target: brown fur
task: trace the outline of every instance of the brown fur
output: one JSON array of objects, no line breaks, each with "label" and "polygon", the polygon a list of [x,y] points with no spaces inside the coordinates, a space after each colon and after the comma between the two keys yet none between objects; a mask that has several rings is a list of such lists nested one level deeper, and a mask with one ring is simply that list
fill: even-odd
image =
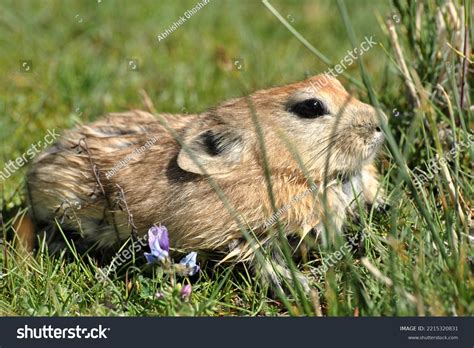
[{"label": "brown fur", "polygon": [[[91,124],[78,127],[64,134],[59,141],[37,159],[28,174],[28,181],[34,215],[37,221],[49,222],[58,217],[66,229],[81,231],[84,240],[99,243],[99,247],[111,246],[129,237],[131,232],[128,214],[116,204],[119,196],[118,186],[122,188],[138,234],[143,235],[153,224],[164,224],[170,232],[170,246],[179,249],[219,253],[222,258],[230,254],[241,260],[252,256],[237,223],[209,182],[208,175],[220,188],[241,219],[265,244],[276,237],[275,229],[262,227],[272,213],[263,167],[263,159],[252,115],[253,107],[262,130],[277,209],[291,202],[291,206],[279,216],[288,234],[304,235],[314,227],[319,234],[330,219],[336,230],[340,230],[355,196],[361,194],[366,202],[373,202],[378,188],[377,173],[372,163],[383,137],[378,128],[379,120],[375,109],[351,97],[336,79],[319,75],[305,81],[255,92],[247,98],[232,99],[202,114],[182,116],[160,115],[166,122],[166,128],[151,114],[141,111],[112,114]],[[331,115],[313,119],[302,119],[288,111],[288,104],[316,96],[324,101]],[[150,148],[138,155],[108,180],[105,173],[152,137],[158,139]],[[227,145],[222,153],[211,155],[202,135],[209,131]],[[319,188],[316,194],[301,195],[311,187],[288,145],[289,141]],[[106,194],[105,198],[91,169],[96,168]],[[316,85],[325,78],[330,82],[319,90],[311,89],[311,83]],[[330,213],[325,214],[322,197],[324,191]],[[177,133],[180,143],[167,131],[167,127]],[[341,182],[340,177],[351,178],[352,184]],[[300,200],[292,199],[301,194]]]}]

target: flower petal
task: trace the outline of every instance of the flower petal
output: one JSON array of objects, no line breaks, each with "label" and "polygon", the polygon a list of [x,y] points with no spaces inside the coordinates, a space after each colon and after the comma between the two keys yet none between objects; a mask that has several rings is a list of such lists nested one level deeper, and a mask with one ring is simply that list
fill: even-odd
[{"label": "flower petal", "polygon": [[198,265],[196,265],[190,269],[189,272],[189,276],[192,276],[196,274],[200,271],[200,266]]},{"label": "flower petal", "polygon": [[197,254],[196,252],[192,252],[187,255],[179,262],[180,264],[185,266],[186,267],[186,271],[185,273],[190,276],[192,276],[199,272],[200,268],[197,264],[196,262],[197,258]]},{"label": "flower petal", "polygon": [[196,264],[197,254],[196,252],[191,252],[183,258],[181,259],[179,263],[188,266],[188,265],[192,266]]},{"label": "flower petal", "polygon": [[152,253],[158,260],[163,261],[169,256],[169,254],[166,250],[158,249],[154,249],[153,248]]},{"label": "flower petal", "polygon": [[168,232],[166,228],[167,227],[161,226],[162,232],[160,239],[160,245],[163,250],[168,251],[169,251],[169,241]]},{"label": "flower petal", "polygon": [[155,255],[145,252],[144,255],[147,260],[147,263],[152,264],[152,263],[156,263],[158,260],[158,259]]},{"label": "flower petal", "polygon": [[164,299],[164,297],[165,297],[163,293],[159,291],[158,290],[155,294],[155,298],[159,300]]},{"label": "flower petal", "polygon": [[188,299],[190,297],[192,290],[192,288],[190,284],[185,284],[181,289],[181,290],[180,294],[182,299]]},{"label": "flower petal", "polygon": [[149,246],[151,251],[151,255],[155,258],[151,258],[150,254],[144,256],[151,262],[164,261],[168,257],[169,253],[169,244],[168,233],[166,227],[162,226],[158,226],[154,225],[148,231],[148,238]]},{"label": "flower petal", "polygon": [[152,254],[157,255],[163,252],[163,250],[160,245],[158,239],[155,239],[153,244],[149,246]]},{"label": "flower petal", "polygon": [[156,241],[158,241],[160,248],[166,251],[169,251],[169,244],[168,231],[166,227],[162,225],[158,226],[155,225],[150,228],[148,232],[149,238],[149,244],[151,249],[156,243]]},{"label": "flower petal", "polygon": [[150,248],[151,249],[152,249],[154,244],[157,239],[157,233],[155,227],[157,226],[152,226],[148,231],[148,241]]}]

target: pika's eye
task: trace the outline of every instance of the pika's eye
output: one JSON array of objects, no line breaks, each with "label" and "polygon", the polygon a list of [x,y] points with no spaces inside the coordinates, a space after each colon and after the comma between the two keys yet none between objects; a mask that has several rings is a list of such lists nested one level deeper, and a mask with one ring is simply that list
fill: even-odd
[{"label": "pika's eye", "polygon": [[325,106],[319,99],[311,98],[297,103],[289,107],[288,111],[289,111],[303,118],[316,118],[325,115],[330,114]]}]

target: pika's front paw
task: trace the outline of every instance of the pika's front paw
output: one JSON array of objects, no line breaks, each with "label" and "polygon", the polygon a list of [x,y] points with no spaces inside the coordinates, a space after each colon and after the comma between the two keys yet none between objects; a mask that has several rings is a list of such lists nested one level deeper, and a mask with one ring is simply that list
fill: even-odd
[{"label": "pika's front paw", "polygon": [[369,210],[375,209],[378,213],[387,213],[391,208],[391,204],[384,198],[376,198],[376,200],[374,202],[366,204]]}]

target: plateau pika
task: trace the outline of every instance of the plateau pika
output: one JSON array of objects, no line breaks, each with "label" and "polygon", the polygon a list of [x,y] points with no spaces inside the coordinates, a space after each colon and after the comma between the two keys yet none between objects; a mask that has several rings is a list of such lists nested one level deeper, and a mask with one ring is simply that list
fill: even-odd
[{"label": "plateau pika", "polygon": [[[374,161],[384,139],[377,110],[351,97],[336,79],[326,75],[318,75],[303,81],[258,91],[247,97],[231,99],[201,114],[187,115],[153,115],[142,110],[111,114],[95,122],[65,132],[58,142],[38,156],[27,175],[30,203],[35,220],[52,240],[51,245],[61,246],[54,241],[56,218],[78,245],[94,245],[98,248],[113,248],[131,236],[131,230],[143,236],[152,225],[162,224],[168,228],[171,247],[184,251],[197,251],[220,260],[249,262],[262,271],[255,257],[255,245],[260,245],[277,264],[265,272],[277,286],[281,278],[289,278],[289,272],[276,245],[279,237],[275,222],[280,221],[287,237],[298,237],[311,247],[318,234],[330,226],[340,232],[356,197],[368,203],[374,202],[379,186]],[[272,208],[265,172],[265,162],[270,176],[276,211]],[[258,239],[259,243],[249,243],[242,233],[242,225]]]}]

